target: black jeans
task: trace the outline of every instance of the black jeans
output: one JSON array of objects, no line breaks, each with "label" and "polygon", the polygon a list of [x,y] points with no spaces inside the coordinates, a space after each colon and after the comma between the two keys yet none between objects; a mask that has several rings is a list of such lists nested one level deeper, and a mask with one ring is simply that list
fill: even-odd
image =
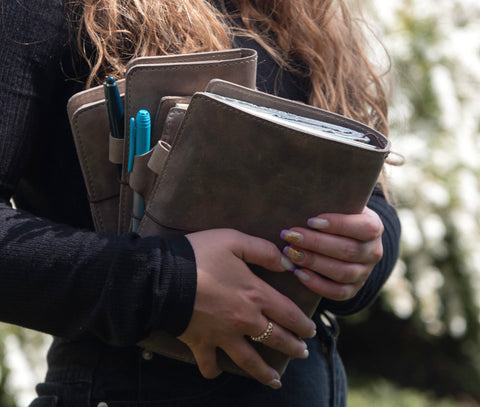
[{"label": "black jeans", "polygon": [[322,325],[317,328],[319,339],[307,340],[310,353],[308,360],[292,360],[282,378],[283,387],[279,390],[273,390],[251,379],[224,373],[214,380],[204,379],[199,373],[197,367],[148,353],[137,347],[121,348],[110,347],[92,338],[74,342],[56,339],[49,353],[49,366],[46,381],[37,386],[38,397],[29,407],[154,407],[198,407],[202,406],[215,407],[253,407],[271,405],[278,407],[344,407],[346,397],[346,380],[343,365],[338,355],[331,330]]}]

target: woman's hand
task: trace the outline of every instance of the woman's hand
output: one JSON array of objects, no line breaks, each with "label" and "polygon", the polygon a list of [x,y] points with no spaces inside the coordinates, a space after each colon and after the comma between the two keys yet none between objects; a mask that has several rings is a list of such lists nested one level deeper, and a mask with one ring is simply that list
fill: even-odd
[{"label": "woman's hand", "polygon": [[381,237],[383,232],[383,225],[378,215],[368,207],[360,214],[349,215],[337,214],[323,214],[308,220],[308,228],[295,227],[289,230],[282,231],[281,237],[291,245],[284,248],[284,254],[298,266],[294,273],[305,286],[324,297],[334,300],[347,300],[355,296],[369,276],[375,265],[382,258],[383,250]]},{"label": "woman's hand", "polygon": [[197,268],[197,289],[193,314],[187,329],[179,338],[192,350],[202,375],[207,378],[213,378],[221,373],[216,360],[216,347],[223,349],[237,365],[261,382],[274,388],[281,386],[279,373],[267,365],[248,341],[246,336],[258,336],[265,332],[270,320],[273,324],[273,330],[270,337],[263,343],[294,358],[304,358],[309,355],[302,337],[313,337],[315,333],[315,324],[292,302],[250,271],[246,263],[256,264],[273,271],[281,272],[293,266],[281,253],[273,243],[229,229],[217,229],[187,235],[195,253]]}]

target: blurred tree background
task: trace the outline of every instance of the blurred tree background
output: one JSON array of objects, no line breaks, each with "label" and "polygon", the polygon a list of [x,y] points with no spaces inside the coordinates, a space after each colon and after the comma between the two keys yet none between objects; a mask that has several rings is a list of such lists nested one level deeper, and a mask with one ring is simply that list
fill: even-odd
[{"label": "blurred tree background", "polygon": [[[394,195],[402,223],[402,248],[400,261],[378,300],[365,311],[340,321],[342,331],[339,346],[344,358],[351,384],[349,407],[385,406],[394,407],[412,406],[467,407],[480,406],[480,230],[478,218],[480,207],[480,98],[480,3],[476,0],[370,0],[360,2],[374,34],[382,41],[391,57],[393,90],[390,117],[393,150],[405,158],[404,166],[388,168],[389,184]],[[40,334],[7,325],[0,325],[0,407],[26,406],[33,395],[33,384],[43,377],[45,350],[50,338]],[[371,53],[378,56],[379,64],[386,64],[380,49],[374,48]]]}]

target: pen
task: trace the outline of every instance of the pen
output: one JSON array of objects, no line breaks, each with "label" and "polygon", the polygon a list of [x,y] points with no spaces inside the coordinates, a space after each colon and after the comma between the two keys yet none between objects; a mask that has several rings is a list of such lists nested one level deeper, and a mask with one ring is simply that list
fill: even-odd
[{"label": "pen", "polygon": [[[104,92],[108,115],[110,130],[112,137],[119,139],[124,139],[124,109],[121,97],[115,79],[111,76],[109,76],[104,84]],[[119,163],[119,177],[121,177],[122,166]]]},{"label": "pen", "polygon": [[[151,120],[149,112],[143,109],[138,111],[135,119],[133,118],[130,119],[130,147],[129,156],[128,171],[131,172],[133,168],[133,161],[134,157],[147,153],[150,149],[151,127]],[[144,214],[145,204],[140,194],[134,191],[133,196],[133,208],[132,231],[135,232],[139,225],[140,221]]]}]

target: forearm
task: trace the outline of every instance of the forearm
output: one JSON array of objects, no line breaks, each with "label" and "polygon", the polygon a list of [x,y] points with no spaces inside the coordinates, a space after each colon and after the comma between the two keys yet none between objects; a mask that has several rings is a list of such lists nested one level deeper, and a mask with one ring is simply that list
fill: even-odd
[{"label": "forearm", "polygon": [[183,332],[190,319],[195,294],[196,274],[193,252],[187,240],[182,238],[170,242],[156,237],[142,239],[133,234],[125,237],[101,235],[53,223],[1,204],[0,209],[0,320],[20,325],[58,336],[72,338],[89,331],[111,344],[132,344],[144,337],[153,329],[164,328],[177,335]]}]

